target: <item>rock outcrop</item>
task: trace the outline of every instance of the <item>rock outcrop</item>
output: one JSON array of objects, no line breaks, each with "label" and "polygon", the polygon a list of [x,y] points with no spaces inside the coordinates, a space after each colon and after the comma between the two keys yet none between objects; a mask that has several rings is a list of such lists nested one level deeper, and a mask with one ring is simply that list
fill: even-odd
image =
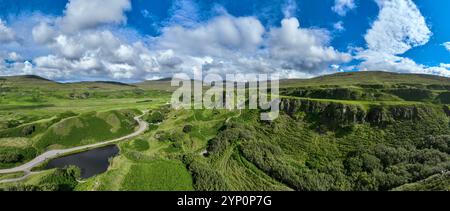
[{"label": "rock outcrop", "polygon": [[[343,127],[355,124],[368,123],[376,125],[383,125],[388,124],[394,121],[415,121],[423,119],[432,114],[433,110],[421,105],[386,105],[370,106],[367,110],[358,105],[335,102],[324,101],[303,99],[281,99],[280,110],[293,117],[300,112],[303,112],[305,117],[310,120],[319,121],[320,123],[332,128]],[[450,108],[448,112],[450,116]]]}]

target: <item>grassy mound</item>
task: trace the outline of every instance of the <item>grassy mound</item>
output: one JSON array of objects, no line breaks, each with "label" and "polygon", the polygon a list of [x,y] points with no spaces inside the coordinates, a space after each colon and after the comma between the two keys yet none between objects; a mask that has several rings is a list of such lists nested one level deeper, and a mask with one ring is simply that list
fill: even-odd
[{"label": "grassy mound", "polygon": [[59,114],[52,118],[48,120],[44,121],[38,121],[9,128],[8,129],[0,130],[0,138],[22,137],[33,137],[37,134],[44,132],[47,128],[56,123],[66,118],[73,117],[71,116],[76,116],[76,114],[72,112],[66,112]]},{"label": "grassy mound", "polygon": [[133,118],[135,114],[135,111],[123,110],[120,111],[94,112],[86,113],[78,116],[66,119],[51,126],[34,145],[39,149],[45,149],[51,147],[70,147],[88,144],[112,139],[126,135],[133,132],[136,125],[136,123]]}]

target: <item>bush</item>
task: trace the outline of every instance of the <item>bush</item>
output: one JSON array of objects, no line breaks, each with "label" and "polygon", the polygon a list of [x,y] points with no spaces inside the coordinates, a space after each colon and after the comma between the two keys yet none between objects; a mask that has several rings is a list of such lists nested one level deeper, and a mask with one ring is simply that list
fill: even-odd
[{"label": "bush", "polygon": [[80,169],[73,166],[62,169],[57,169],[50,174],[44,177],[35,185],[20,184],[13,186],[9,186],[4,189],[6,191],[73,191],[78,184],[77,180],[80,176]]},{"label": "bush", "polygon": [[8,164],[9,163],[17,163],[22,161],[23,157],[24,156],[18,153],[20,152],[16,151],[11,151],[13,152],[2,152],[0,155],[0,163]]},{"label": "bush", "polygon": [[174,131],[170,132],[166,131],[159,131],[155,134],[155,138],[159,141],[164,142],[170,142],[174,143],[177,142],[182,142],[184,138],[184,134],[183,134],[180,132]]},{"label": "bush", "polygon": [[444,92],[440,94],[439,94],[437,98],[436,97],[436,101],[440,102],[438,103],[446,104],[450,104],[450,92]]},{"label": "bush", "polygon": [[29,136],[33,134],[36,130],[36,126],[34,125],[30,125],[23,127],[22,131],[22,135],[25,136]]},{"label": "bush", "polygon": [[420,144],[420,148],[424,149],[428,148],[429,149],[435,149],[445,153],[450,154],[450,135],[436,136],[431,136],[431,135],[424,138],[422,143]]},{"label": "bush", "polygon": [[239,141],[247,141],[255,139],[254,135],[253,137],[253,132],[249,130],[243,126],[238,124],[233,124],[225,127],[223,131],[222,131],[213,139],[209,141],[208,145],[208,149],[207,149],[210,154],[221,154],[231,143],[235,143]]},{"label": "bush", "polygon": [[190,133],[192,130],[193,126],[191,125],[185,125],[183,128],[183,132],[186,133]]},{"label": "bush", "polygon": [[36,153],[37,153],[35,149],[31,147],[25,148],[17,148],[7,147],[5,148],[1,148],[0,151],[0,164],[11,164],[20,163],[29,160],[33,159],[36,155]]},{"label": "bush", "polygon": [[141,139],[137,139],[133,141],[132,144],[133,149],[139,151],[144,151],[149,149],[150,147],[149,143],[145,140]]},{"label": "bush", "polygon": [[391,91],[389,92],[405,100],[410,101],[422,101],[431,99],[433,96],[433,95],[432,91],[426,89],[408,88],[401,88],[397,89],[389,90]]},{"label": "bush", "polygon": [[147,116],[146,121],[152,124],[154,124],[161,123],[165,118],[163,114],[161,113],[163,112],[157,111],[153,111],[152,113]]},{"label": "bush", "polygon": [[198,191],[222,191],[229,190],[228,185],[226,184],[224,176],[219,172],[205,163],[194,159],[188,165],[188,170],[192,173],[194,188]]},{"label": "bush", "polygon": [[47,191],[73,191],[78,183],[77,180],[80,176],[81,172],[79,168],[74,166],[69,166],[69,167],[62,169],[57,169],[51,174],[45,177],[40,181],[39,185],[42,190]]}]

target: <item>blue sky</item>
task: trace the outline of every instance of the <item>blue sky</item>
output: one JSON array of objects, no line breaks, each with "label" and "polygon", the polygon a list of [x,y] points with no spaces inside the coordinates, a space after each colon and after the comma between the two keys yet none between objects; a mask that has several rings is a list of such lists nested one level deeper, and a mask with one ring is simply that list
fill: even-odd
[{"label": "blue sky", "polygon": [[136,81],[166,77],[178,72],[193,73],[198,72],[223,74],[234,73],[276,73],[285,78],[302,78],[342,71],[382,70],[395,72],[432,74],[450,77],[450,24],[447,18],[450,0],[323,0],[319,1],[303,0],[164,0],[0,0],[0,75],[34,74],[60,81],[101,80]]}]

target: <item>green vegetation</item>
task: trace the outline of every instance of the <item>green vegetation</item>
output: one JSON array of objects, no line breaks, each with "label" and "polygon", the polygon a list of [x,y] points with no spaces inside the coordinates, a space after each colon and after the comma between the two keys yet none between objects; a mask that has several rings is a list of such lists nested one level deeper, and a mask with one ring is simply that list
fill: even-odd
[{"label": "green vegetation", "polygon": [[16,184],[4,184],[0,185],[0,190],[9,191],[73,191],[78,184],[77,180],[80,176],[80,170],[76,167],[71,166],[66,168],[62,169],[51,170],[44,172],[39,175],[36,175]]},{"label": "green vegetation", "polygon": [[23,148],[3,147],[4,148],[0,148],[0,167],[5,168],[14,166],[15,164],[30,160],[34,158],[37,154],[35,149],[31,147]]},{"label": "green vegetation", "polygon": [[19,178],[25,175],[23,174],[25,173],[20,172],[18,173],[2,174],[0,174],[0,180],[10,179]]},{"label": "green vegetation", "polygon": [[[361,72],[357,73],[343,73],[306,80],[286,80],[281,82],[280,117],[274,121],[261,121],[259,110],[172,110],[166,105],[170,100],[170,87],[168,81],[145,82],[131,85],[108,82],[61,84],[31,76],[19,77],[5,77],[2,83],[0,111],[0,168],[16,166],[49,149],[73,147],[106,140],[132,133],[136,125],[133,119],[141,111],[150,110],[143,118],[150,124],[150,129],[135,139],[119,143],[120,155],[113,159],[107,172],[77,183],[78,174],[75,169],[49,170],[35,174],[23,181],[0,186],[4,190],[202,190],[208,191],[223,190],[271,191],[286,190],[315,191],[333,191],[449,190],[450,152],[450,79],[441,77],[420,75],[408,75],[380,72]],[[1,175],[5,178],[19,175]]]},{"label": "green vegetation", "polygon": [[394,189],[396,191],[450,191],[450,175],[447,171],[447,173],[438,174],[430,177],[426,179],[415,183],[409,184],[404,185]]},{"label": "green vegetation", "polygon": [[136,111],[120,110],[122,111],[112,111],[100,113],[95,112],[85,113],[79,116],[66,119],[55,124],[50,127],[34,145],[39,149],[46,149],[54,145],[66,147],[76,146],[108,140],[128,134],[132,133],[137,123],[132,119],[136,115]]},{"label": "green vegetation", "polygon": [[186,191],[193,190],[192,185],[192,178],[187,170],[181,162],[167,161],[161,160],[158,160],[146,163],[133,164],[125,178],[124,183],[122,186],[122,190],[142,190],[165,191]]}]

